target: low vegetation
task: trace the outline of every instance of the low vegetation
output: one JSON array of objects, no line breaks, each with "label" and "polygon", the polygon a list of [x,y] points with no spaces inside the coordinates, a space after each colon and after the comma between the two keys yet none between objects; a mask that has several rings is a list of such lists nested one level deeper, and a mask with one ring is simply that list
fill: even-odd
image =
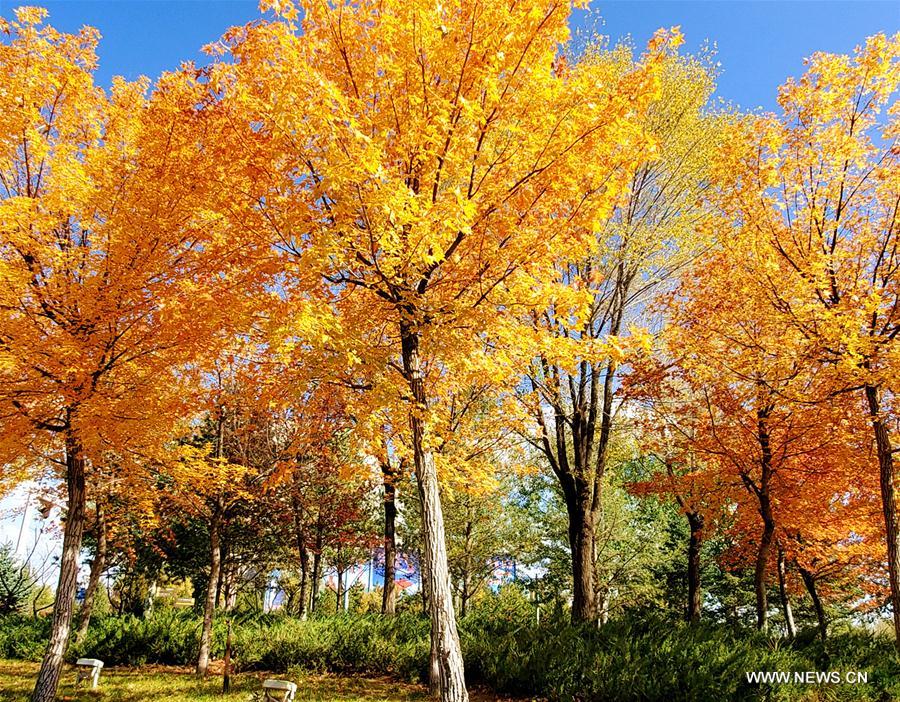
[{"label": "low vegetation", "polygon": [[[509,606],[509,597],[505,607],[477,608],[461,622],[461,640],[469,681],[501,694],[569,701],[577,699],[658,702],[673,700],[738,700],[776,702],[807,700],[883,701],[900,698],[900,667],[889,639],[853,630],[836,633],[824,646],[811,629],[792,643],[757,633],[736,632],[721,624],[690,625],[668,619],[627,617],[598,628],[572,625],[565,619],[549,618],[538,624],[525,606]],[[385,619],[377,615],[335,615],[307,620],[271,615],[237,617],[234,624],[234,658],[239,690],[251,690],[254,678],[267,672],[321,681],[336,673],[351,681],[359,674],[375,680],[387,676],[396,683],[391,689],[417,691],[427,679],[429,641],[427,620],[411,612]],[[135,673],[122,674],[121,689],[151,689],[159,683],[160,665],[182,669],[195,661],[202,621],[193,613],[164,610],[143,618],[111,616],[98,617],[86,640],[70,649],[68,659],[96,655],[110,666],[139,669],[148,680],[139,684]],[[0,657],[40,661],[48,630],[46,621],[8,616],[0,621]],[[862,671],[868,674],[867,684],[839,685],[760,684],[748,682],[744,673],[757,670],[800,672],[820,670]],[[224,651],[225,629],[223,621],[214,628],[212,655],[220,659]],[[217,681],[205,686],[178,678],[181,689],[205,700],[203,689],[221,684]],[[372,682],[367,694],[381,689],[383,682]],[[352,699],[336,688],[334,700]]]}]

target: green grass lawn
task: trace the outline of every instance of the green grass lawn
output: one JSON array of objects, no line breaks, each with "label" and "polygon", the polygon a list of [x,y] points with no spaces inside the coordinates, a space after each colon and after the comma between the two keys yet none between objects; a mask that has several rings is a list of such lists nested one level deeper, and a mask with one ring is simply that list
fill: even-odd
[{"label": "green grass lawn", "polygon": [[[261,689],[261,682],[266,676],[292,679],[298,683],[297,702],[409,702],[428,699],[422,686],[401,683],[388,678],[358,678],[323,675],[285,676],[268,676],[262,673],[245,673],[232,676],[232,688],[228,695],[221,694],[222,680],[219,675],[204,681],[197,680],[188,669],[151,666],[137,669],[116,668],[104,669],[98,690],[74,689],[75,672],[72,666],[66,666],[59,688],[59,699],[68,701],[149,702],[207,702],[236,701],[249,702]],[[38,669],[38,664],[18,661],[0,661],[0,702],[28,700]],[[495,699],[489,696],[477,695],[472,699],[482,700]]]}]

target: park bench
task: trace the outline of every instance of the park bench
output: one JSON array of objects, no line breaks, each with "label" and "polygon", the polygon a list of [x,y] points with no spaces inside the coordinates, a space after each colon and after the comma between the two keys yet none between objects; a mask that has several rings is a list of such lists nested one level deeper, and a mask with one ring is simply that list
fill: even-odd
[{"label": "park bench", "polygon": [[295,683],[289,681],[272,679],[266,679],[263,683],[263,687],[265,695],[265,699],[277,702],[292,702],[295,698],[297,687]]},{"label": "park bench", "polygon": [[100,672],[104,665],[103,661],[97,659],[81,658],[76,661],[77,670],[76,681],[76,689],[81,682],[90,679],[91,683],[91,688],[98,688]]}]

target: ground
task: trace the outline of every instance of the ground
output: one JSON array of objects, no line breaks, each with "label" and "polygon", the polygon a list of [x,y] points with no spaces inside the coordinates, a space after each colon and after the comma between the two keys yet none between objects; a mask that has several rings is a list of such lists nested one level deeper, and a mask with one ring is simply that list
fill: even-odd
[{"label": "ground", "polygon": [[[211,677],[206,681],[198,681],[187,668],[148,666],[140,668],[117,668],[103,669],[99,690],[74,689],[75,672],[72,666],[67,666],[61,679],[58,699],[67,702],[199,702],[237,702],[262,701],[261,682],[266,677],[292,679],[298,683],[296,702],[406,702],[423,701],[428,699],[423,686],[401,683],[386,677],[374,678],[342,677],[329,675],[275,676],[258,673],[244,673],[233,676],[231,692],[227,695],[222,695],[222,677]],[[0,661],[0,702],[20,702],[28,699],[38,670],[38,664],[18,661]],[[488,694],[476,692],[471,697],[472,702],[486,702],[500,698]]]}]

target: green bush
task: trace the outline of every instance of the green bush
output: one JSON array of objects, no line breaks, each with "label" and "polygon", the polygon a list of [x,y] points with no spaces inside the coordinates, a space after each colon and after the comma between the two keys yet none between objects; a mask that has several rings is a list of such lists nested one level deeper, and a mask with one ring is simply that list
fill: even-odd
[{"label": "green bush", "polygon": [[377,615],[347,616],[341,615],[302,622],[287,618],[265,623],[256,622],[243,624],[235,639],[235,655],[240,668],[282,671],[295,667],[311,671],[355,672],[366,673],[390,673],[406,679],[417,679],[423,676],[428,658],[428,622],[421,617],[406,614],[387,619]]},{"label": "green bush", "polygon": [[[484,683],[498,692],[543,697],[557,701],[629,702],[726,701],[886,702],[900,697],[900,663],[890,640],[857,629],[836,633],[825,645],[805,631],[792,645],[776,637],[738,633],[729,628],[706,623],[694,626],[658,617],[627,617],[598,628],[574,626],[560,617],[546,617],[538,625],[533,604],[512,587],[477,600],[459,627],[469,681]],[[237,616],[233,624],[233,656],[238,670],[254,670],[386,674],[412,680],[424,680],[427,674],[430,623],[417,612],[408,611],[386,620],[377,615],[335,615],[302,621],[276,614]],[[190,611],[158,610],[146,618],[105,616],[94,618],[85,641],[71,646],[67,657],[99,657],[109,665],[175,664],[192,666],[197,651],[201,619]],[[49,621],[13,615],[0,618],[0,657],[39,660],[49,630]],[[748,671],[813,671],[818,670],[867,671],[869,684],[824,686],[749,684],[744,674]],[[223,655],[226,619],[219,615],[214,629],[213,656]]]},{"label": "green bush", "polygon": [[[201,621],[194,613],[183,610],[165,609],[143,618],[132,615],[100,617],[93,618],[87,635],[83,641],[70,646],[68,657],[72,659],[83,657],[99,658],[109,665],[175,664],[180,665],[191,664],[198,652]],[[213,654],[221,650],[222,630],[223,621],[217,621],[214,631]]]},{"label": "green bush", "polygon": [[40,660],[46,647],[50,628],[49,618],[37,618],[21,615],[8,615],[0,617],[0,657],[5,658],[35,661]]}]

